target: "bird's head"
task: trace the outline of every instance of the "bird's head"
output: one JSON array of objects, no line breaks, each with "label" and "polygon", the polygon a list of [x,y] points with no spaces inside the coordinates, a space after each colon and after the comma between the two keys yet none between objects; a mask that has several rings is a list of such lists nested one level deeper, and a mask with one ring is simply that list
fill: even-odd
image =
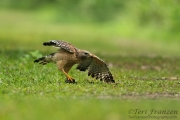
[{"label": "bird's head", "polygon": [[91,53],[85,50],[80,50],[82,51],[79,51],[78,57],[79,55],[80,59],[84,59],[89,58],[93,55]]}]

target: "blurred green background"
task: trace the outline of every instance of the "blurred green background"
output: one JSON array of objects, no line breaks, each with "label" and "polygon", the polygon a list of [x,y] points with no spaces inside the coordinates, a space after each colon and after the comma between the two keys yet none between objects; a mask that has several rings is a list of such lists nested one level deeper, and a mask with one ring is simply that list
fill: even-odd
[{"label": "blurred green background", "polygon": [[33,0],[0,0],[0,42],[0,50],[14,50],[12,49],[31,50],[37,49],[44,50],[48,49],[42,47],[42,42],[52,39],[57,39],[66,40],[74,44],[78,47],[97,53],[119,55],[144,55],[151,56],[155,55],[166,56],[179,56],[180,38],[180,0],[106,0]]},{"label": "blurred green background", "polygon": [[[129,119],[128,111],[132,109],[137,109],[148,110],[152,109],[163,110],[179,110],[180,86],[179,82],[180,64],[180,0],[0,0],[0,120],[28,120],[41,119],[45,120],[70,119],[110,120]],[[97,55],[105,61],[106,61],[116,81],[116,84],[106,84],[96,80],[93,85],[87,81],[93,79],[88,77],[86,73],[77,72],[74,67],[70,74],[77,80],[78,84],[68,84],[64,83],[64,76],[57,69],[55,65],[49,64],[45,66],[41,66],[33,63],[34,59],[41,56],[56,51],[56,49],[49,47],[44,47],[42,43],[53,39],[60,40],[65,40],[75,45],[76,47],[87,50]],[[179,114],[174,117],[179,117]]]}]

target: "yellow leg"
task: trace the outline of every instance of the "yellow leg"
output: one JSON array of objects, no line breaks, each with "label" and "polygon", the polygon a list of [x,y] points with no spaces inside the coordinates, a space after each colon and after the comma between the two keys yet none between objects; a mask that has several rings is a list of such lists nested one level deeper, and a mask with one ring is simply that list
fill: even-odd
[{"label": "yellow leg", "polygon": [[72,82],[75,80],[65,72],[63,68],[62,71],[65,75],[66,75],[67,79],[71,81]]}]

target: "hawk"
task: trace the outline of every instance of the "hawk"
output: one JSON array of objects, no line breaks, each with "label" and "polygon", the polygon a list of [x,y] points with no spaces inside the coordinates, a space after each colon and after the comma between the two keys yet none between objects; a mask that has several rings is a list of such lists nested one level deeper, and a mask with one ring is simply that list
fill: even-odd
[{"label": "hawk", "polygon": [[65,82],[70,83],[75,83],[75,79],[72,78],[68,73],[70,69],[71,69],[73,65],[78,64],[77,67],[78,70],[83,71],[88,71],[88,76],[92,76],[94,78],[99,79],[102,81],[104,81],[109,83],[113,83],[115,82],[112,75],[107,66],[105,62],[101,59],[95,55],[85,50],[82,50],[77,48],[68,42],[61,40],[51,40],[48,42],[44,42],[43,45],[46,46],[51,46],[59,48],[58,51],[37,59],[34,62],[44,65],[48,63],[52,62],[56,63],[59,70],[62,71],[67,78]]}]

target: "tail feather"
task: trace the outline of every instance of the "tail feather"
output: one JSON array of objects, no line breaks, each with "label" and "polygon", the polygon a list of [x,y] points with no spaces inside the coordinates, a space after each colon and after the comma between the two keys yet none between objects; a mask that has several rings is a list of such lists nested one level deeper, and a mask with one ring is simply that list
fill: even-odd
[{"label": "tail feather", "polygon": [[53,59],[54,53],[51,54],[40,58],[39,58],[33,61],[36,63],[36,62],[40,64],[44,65],[48,63],[53,62],[52,57]]}]

